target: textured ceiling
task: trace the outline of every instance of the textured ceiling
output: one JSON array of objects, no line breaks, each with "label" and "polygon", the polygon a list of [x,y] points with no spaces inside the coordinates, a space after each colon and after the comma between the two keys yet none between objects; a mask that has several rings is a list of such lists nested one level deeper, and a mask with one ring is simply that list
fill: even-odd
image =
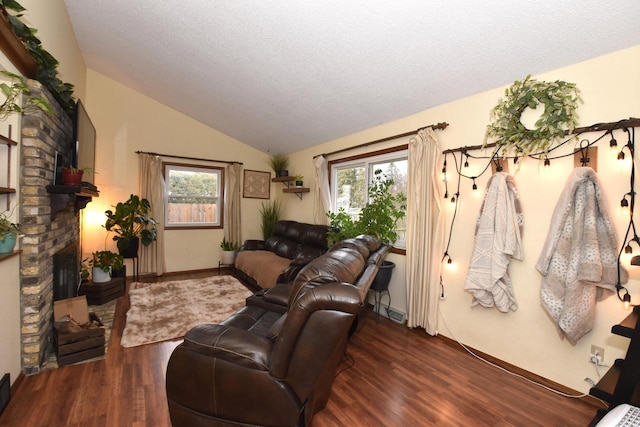
[{"label": "textured ceiling", "polygon": [[191,0],[184,2],[161,0],[64,0],[87,66],[164,104],[260,150],[274,154],[289,153],[418,112],[524,78],[528,74],[536,74],[640,44],[640,8],[637,0],[617,0],[614,6],[601,0],[567,0],[563,1],[499,0],[495,1],[459,0],[436,1],[414,0],[259,0]]}]

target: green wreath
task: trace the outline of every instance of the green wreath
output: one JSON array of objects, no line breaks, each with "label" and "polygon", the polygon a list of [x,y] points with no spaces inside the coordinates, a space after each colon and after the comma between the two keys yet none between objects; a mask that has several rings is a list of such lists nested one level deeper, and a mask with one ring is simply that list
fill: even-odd
[{"label": "green wreath", "polygon": [[[541,152],[546,153],[551,147],[553,140],[565,137],[567,131],[572,131],[577,125],[577,116],[576,112],[578,105],[581,100],[579,91],[574,83],[559,81],[550,82],[538,81],[528,76],[523,80],[514,82],[505,92],[505,97],[500,99],[491,112],[492,122],[487,126],[484,145],[493,142],[500,146],[505,154],[512,150],[518,155],[526,156],[531,153]],[[521,121],[521,115],[527,107],[534,109],[540,103],[544,104],[544,111],[535,124],[536,129],[527,129]]]}]

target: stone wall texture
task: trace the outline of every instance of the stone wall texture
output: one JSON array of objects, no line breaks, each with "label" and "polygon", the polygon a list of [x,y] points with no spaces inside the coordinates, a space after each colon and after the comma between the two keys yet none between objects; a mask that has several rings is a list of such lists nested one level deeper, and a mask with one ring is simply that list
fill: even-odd
[{"label": "stone wall texture", "polygon": [[27,375],[41,372],[53,350],[53,255],[70,244],[79,241],[79,217],[72,204],[59,212],[52,212],[50,195],[45,187],[54,182],[56,152],[62,154],[68,161],[73,151],[73,121],[58,105],[45,88],[35,81],[29,81],[32,95],[44,95],[55,109],[55,115],[51,116],[39,110],[29,111],[23,116],[20,146],[20,188],[19,192],[20,220],[23,237],[21,241],[21,317],[22,371]]}]

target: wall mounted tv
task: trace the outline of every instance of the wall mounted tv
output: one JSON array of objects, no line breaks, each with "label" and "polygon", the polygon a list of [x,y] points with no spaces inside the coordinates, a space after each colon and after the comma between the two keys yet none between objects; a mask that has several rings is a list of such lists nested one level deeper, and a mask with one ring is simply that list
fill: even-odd
[{"label": "wall mounted tv", "polygon": [[73,166],[79,169],[91,168],[91,173],[83,173],[82,181],[94,184],[95,156],[96,131],[81,101],[77,100],[74,133],[74,144],[75,148],[74,153]]}]

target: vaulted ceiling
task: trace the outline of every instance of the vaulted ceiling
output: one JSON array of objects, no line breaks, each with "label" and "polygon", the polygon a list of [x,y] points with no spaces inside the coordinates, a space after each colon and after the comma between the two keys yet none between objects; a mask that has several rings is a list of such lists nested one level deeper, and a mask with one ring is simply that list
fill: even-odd
[{"label": "vaulted ceiling", "polygon": [[466,0],[306,0],[191,0],[184,2],[161,0],[64,0],[87,66],[160,102],[260,150],[274,154],[289,153],[437,106],[533,75],[640,44],[640,9],[637,0],[572,0],[558,1],[504,0],[488,1]]}]

